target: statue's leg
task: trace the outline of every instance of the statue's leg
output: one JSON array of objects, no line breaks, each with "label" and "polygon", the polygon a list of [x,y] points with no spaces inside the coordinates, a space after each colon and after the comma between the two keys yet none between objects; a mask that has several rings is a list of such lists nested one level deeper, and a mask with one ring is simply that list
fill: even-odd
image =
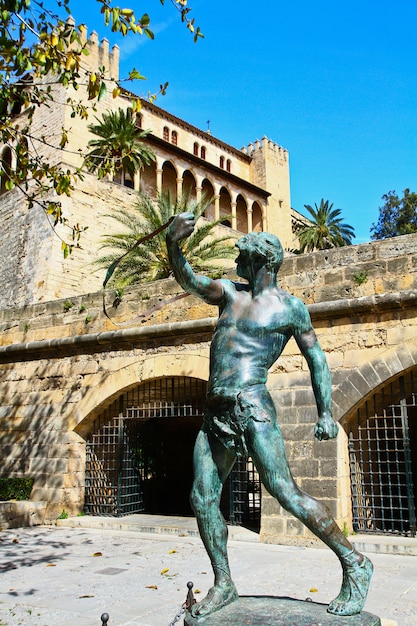
[{"label": "statue's leg", "polygon": [[343,570],[343,580],[341,590],[337,598],[330,603],[328,611],[334,614],[347,616],[359,613],[363,609],[368,591],[373,569],[371,561],[355,549],[341,531],[325,505],[302,491],[294,481],[289,468],[280,429],[274,420],[269,423],[250,422],[247,433],[247,441],[250,452],[264,485],[271,495],[275,497],[284,508],[300,520],[318,537],[335,552],[341,562]]},{"label": "statue's leg", "polygon": [[192,607],[192,615],[207,615],[236,600],[238,596],[235,586],[231,579],[230,570],[227,553],[227,526],[220,510],[220,501],[223,485],[235,462],[235,454],[224,447],[219,441],[202,430],[198,435],[194,450],[194,480],[190,498],[192,507],[197,519],[200,535],[210,559],[214,574],[214,584],[205,598]]}]

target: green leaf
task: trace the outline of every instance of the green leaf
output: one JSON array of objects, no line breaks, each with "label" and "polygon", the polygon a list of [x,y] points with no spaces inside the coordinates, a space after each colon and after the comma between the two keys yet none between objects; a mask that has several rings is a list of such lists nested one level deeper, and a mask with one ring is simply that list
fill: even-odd
[{"label": "green leaf", "polygon": [[98,96],[98,100],[100,101],[105,96],[107,92],[107,88],[105,82],[102,80],[101,82],[99,91]]},{"label": "green leaf", "polygon": [[129,72],[128,79],[131,80],[146,80],[146,78],[135,68]]}]

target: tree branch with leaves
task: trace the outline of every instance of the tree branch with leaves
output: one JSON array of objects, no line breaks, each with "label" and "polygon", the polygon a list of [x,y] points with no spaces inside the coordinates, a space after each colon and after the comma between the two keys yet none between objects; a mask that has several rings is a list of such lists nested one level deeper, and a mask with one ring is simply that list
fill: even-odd
[{"label": "tree branch with leaves", "polygon": [[[36,110],[42,106],[54,106],[55,86],[59,85],[67,91],[65,106],[71,107],[71,116],[86,119],[105,95],[111,80],[104,67],[93,70],[82,63],[89,52],[86,40],[87,27],[84,23],[77,24],[71,17],[71,0],[0,0],[0,143],[13,152],[13,159],[2,158],[0,164],[1,186],[4,191],[18,187],[27,199],[29,208],[38,203],[50,217],[54,226],[61,224],[71,229],[70,241],[62,241],[64,256],[80,245],[80,235],[84,228],[78,224],[71,225],[63,213],[59,196],[70,196],[75,186],[83,177],[82,169],[62,167],[60,158],[48,159],[39,147],[49,140],[33,130],[33,121]],[[131,7],[122,7],[110,0],[87,0],[97,4],[97,12],[111,31],[126,36],[145,36],[154,40],[150,15],[146,12],[139,17]],[[170,0],[170,4],[179,12],[180,18],[196,41],[203,36],[191,15],[187,0]],[[56,144],[57,151],[63,151],[69,140],[70,129],[62,128]],[[145,79],[135,67],[124,80],[131,81]],[[77,98],[76,94],[81,85],[87,89],[87,98]],[[132,109],[140,109],[140,98],[132,95]],[[113,98],[121,93],[120,84],[113,85]],[[165,92],[167,84],[160,85],[160,94]],[[148,97],[152,102],[157,95],[148,93]],[[59,198],[50,199],[51,191]],[[159,0],[164,6],[165,0]]]},{"label": "tree branch with leaves", "polygon": [[382,196],[384,204],[379,210],[379,216],[377,224],[373,223],[370,230],[372,239],[378,240],[417,232],[417,193],[411,192],[409,188],[406,188],[403,193],[403,198],[399,197],[395,191],[390,191]]}]

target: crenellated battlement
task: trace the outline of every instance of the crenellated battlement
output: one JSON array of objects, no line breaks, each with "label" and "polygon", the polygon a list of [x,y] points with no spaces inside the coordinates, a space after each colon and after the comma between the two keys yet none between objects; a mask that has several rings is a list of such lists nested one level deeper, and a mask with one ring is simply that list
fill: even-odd
[{"label": "crenellated battlement", "polygon": [[[86,44],[89,51],[89,55],[83,58],[83,66],[93,71],[97,71],[99,67],[105,66],[109,78],[117,81],[119,77],[119,65],[120,49],[118,45],[114,45],[109,51],[109,41],[105,38],[100,42],[96,31],[91,31],[89,38],[87,29],[83,29],[80,33],[81,44]],[[69,17],[67,23],[75,25],[73,18]]]},{"label": "crenellated battlement", "polygon": [[279,156],[287,159],[288,155],[288,151],[284,148],[276,143],[265,136],[263,136],[261,141],[257,138],[253,143],[249,143],[247,147],[242,147],[242,152],[250,156],[254,156],[254,152],[255,153],[262,151],[267,152],[267,151],[276,153]]},{"label": "crenellated battlement", "polygon": [[120,50],[119,46],[115,45],[109,50],[109,39],[104,38],[99,42],[97,31],[92,31],[87,41],[87,34],[84,35],[88,50],[89,50],[89,55],[83,60],[83,64],[87,64],[91,69],[95,70],[99,67],[103,66],[106,68],[109,78],[117,81],[119,77],[119,64]]}]

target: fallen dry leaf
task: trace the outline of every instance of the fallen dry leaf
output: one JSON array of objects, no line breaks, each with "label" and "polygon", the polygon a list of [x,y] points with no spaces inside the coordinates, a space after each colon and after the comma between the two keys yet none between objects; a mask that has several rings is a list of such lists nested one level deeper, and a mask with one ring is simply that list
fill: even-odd
[{"label": "fallen dry leaf", "polygon": [[313,587],[308,590],[312,593],[314,593],[318,592],[318,589]]},{"label": "fallen dry leaf", "polygon": [[96,552],[91,556],[96,557],[98,557],[103,556],[102,552]]},{"label": "fallen dry leaf", "polygon": [[172,550],[169,550],[168,554],[172,554],[178,552],[174,549],[170,549]]},{"label": "fallen dry leaf", "polygon": [[47,566],[45,567],[54,567],[57,565],[54,563],[49,563],[45,565]]},{"label": "fallen dry leaf", "polygon": [[165,569],[161,570],[161,575],[162,575],[166,574],[169,570],[169,568],[163,568]]},{"label": "fallen dry leaf", "polygon": [[197,594],[201,593],[201,589],[200,591],[197,587],[197,589],[193,590],[195,594]]},{"label": "fallen dry leaf", "polygon": [[95,596],[93,595],[82,595],[78,597],[81,599],[84,598],[92,598]]},{"label": "fallen dry leaf", "polygon": [[147,585],[146,588],[153,589],[157,590],[158,588],[158,586],[156,585]]}]

